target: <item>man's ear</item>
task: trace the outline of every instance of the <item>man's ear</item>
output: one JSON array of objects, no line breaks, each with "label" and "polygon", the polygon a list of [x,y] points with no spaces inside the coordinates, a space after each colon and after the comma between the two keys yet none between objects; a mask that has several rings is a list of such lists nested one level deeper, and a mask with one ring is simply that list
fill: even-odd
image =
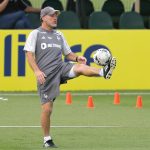
[{"label": "man's ear", "polygon": [[47,21],[46,16],[45,16],[41,18],[42,21],[46,21],[46,19]]}]

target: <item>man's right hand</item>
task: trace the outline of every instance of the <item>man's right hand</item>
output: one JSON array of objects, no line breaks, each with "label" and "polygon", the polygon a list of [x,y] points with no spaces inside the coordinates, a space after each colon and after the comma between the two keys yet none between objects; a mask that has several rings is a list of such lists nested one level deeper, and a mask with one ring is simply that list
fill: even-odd
[{"label": "man's right hand", "polygon": [[37,79],[37,80],[40,84],[44,84],[46,80],[45,81],[46,76],[45,73],[39,70],[37,71],[35,71],[35,75]]}]

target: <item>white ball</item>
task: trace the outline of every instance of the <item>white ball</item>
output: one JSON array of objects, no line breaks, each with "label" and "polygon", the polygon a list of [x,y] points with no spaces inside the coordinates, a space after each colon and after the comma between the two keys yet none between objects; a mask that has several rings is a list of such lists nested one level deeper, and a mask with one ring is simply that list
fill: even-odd
[{"label": "white ball", "polygon": [[105,48],[101,48],[97,50],[96,50],[95,54],[93,56],[94,62],[98,65],[104,66],[107,65],[110,60],[111,60],[112,56],[109,50]]}]

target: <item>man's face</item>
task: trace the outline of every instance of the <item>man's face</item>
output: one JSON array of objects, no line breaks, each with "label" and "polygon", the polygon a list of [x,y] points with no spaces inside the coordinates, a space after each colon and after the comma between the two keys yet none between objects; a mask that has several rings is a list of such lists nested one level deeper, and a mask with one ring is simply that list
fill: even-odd
[{"label": "man's face", "polygon": [[48,27],[53,28],[57,27],[57,19],[58,15],[56,13],[52,15],[47,15],[43,17],[43,22],[45,22],[46,23]]}]

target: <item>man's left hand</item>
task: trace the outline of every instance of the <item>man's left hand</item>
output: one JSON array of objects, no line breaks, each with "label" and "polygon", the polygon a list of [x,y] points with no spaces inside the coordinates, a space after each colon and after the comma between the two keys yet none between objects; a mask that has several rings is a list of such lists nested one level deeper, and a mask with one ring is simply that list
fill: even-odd
[{"label": "man's left hand", "polygon": [[82,64],[86,64],[87,60],[86,58],[82,56],[78,56],[77,58],[77,62]]}]

